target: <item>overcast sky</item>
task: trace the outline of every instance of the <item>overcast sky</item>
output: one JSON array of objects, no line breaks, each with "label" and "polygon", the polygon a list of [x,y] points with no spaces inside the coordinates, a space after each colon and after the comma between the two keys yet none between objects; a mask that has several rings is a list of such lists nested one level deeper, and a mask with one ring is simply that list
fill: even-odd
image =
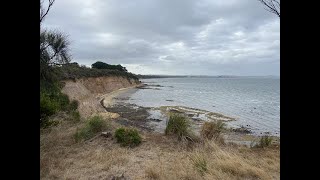
[{"label": "overcast sky", "polygon": [[280,75],[280,21],[277,16],[265,10],[262,4],[256,0],[57,0],[45,20],[43,25],[50,29],[57,29],[69,35],[72,61],[89,66],[98,60],[111,64],[120,64],[126,66],[129,71],[139,74],[218,75]]}]

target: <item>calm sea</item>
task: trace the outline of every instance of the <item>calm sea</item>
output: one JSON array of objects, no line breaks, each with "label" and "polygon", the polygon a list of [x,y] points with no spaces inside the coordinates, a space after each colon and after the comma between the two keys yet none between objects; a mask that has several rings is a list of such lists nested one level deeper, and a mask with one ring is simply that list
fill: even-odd
[{"label": "calm sea", "polygon": [[237,121],[228,122],[228,125],[232,127],[238,127],[242,126],[249,127],[255,134],[268,133],[272,135],[280,136],[280,77],[237,77],[227,78],[205,77],[191,77],[189,78],[168,78],[146,79],[142,79],[142,82],[151,85],[160,85],[160,87],[152,86],[154,89],[140,89],[130,96],[129,102],[146,107],[173,106],[179,105],[206,110],[208,111],[221,113],[228,116],[235,117]]}]

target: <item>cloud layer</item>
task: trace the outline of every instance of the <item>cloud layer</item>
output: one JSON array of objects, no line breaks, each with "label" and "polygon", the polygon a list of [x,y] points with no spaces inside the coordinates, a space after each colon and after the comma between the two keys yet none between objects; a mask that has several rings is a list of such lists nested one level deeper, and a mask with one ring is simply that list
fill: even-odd
[{"label": "cloud layer", "polygon": [[139,74],[168,74],[219,75],[223,74],[234,75],[279,75],[280,49],[280,21],[278,17],[266,11],[262,5],[256,0],[214,0],[134,0],[70,0],[66,1],[56,0],[44,23],[45,28],[58,29],[68,34],[71,42],[71,52],[74,60],[80,64],[90,65],[98,60],[113,64],[121,64],[126,66],[129,71]]}]

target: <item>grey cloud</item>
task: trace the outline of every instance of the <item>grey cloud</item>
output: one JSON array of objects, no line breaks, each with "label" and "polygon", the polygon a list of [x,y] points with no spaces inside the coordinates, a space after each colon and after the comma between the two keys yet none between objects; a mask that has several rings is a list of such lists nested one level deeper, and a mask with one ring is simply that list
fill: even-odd
[{"label": "grey cloud", "polygon": [[68,34],[71,42],[71,49],[74,60],[82,64],[89,65],[98,60],[105,60],[109,63],[126,65],[128,70],[137,73],[191,74],[206,74],[210,75],[223,74],[246,75],[266,74],[279,75],[280,47],[280,31],[279,18],[264,10],[263,6],[257,0],[217,0],[213,1],[209,0],[139,0],[135,1],[103,0],[71,0],[67,1],[57,0],[49,14],[44,24],[47,28],[57,28]]}]

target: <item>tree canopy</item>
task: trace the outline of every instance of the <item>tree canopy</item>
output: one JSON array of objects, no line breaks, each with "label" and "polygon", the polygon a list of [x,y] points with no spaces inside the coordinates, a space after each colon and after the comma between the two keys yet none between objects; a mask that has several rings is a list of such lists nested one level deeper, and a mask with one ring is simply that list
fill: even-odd
[{"label": "tree canopy", "polygon": [[92,68],[99,69],[103,69],[116,70],[120,71],[127,72],[127,69],[119,64],[117,65],[112,65],[99,61],[96,62],[91,65]]}]

